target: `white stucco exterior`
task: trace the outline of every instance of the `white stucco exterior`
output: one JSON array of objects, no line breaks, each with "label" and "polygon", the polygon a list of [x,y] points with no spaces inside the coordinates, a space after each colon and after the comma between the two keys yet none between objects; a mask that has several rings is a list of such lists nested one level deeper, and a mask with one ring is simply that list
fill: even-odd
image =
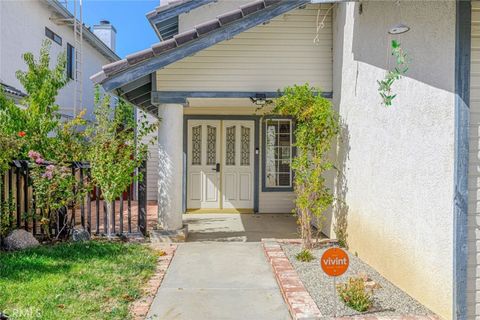
[{"label": "white stucco exterior", "polygon": [[164,104],[159,106],[159,116],[162,120],[159,127],[158,134],[158,161],[159,165],[158,180],[158,208],[159,226],[165,230],[179,230],[182,226],[183,200],[183,105],[171,104]]},{"label": "white stucco exterior", "polygon": [[480,1],[472,1],[471,42],[471,66],[470,89],[470,131],[469,160],[468,193],[468,261],[467,265],[468,269],[467,288],[467,318],[470,319],[480,320],[480,231],[480,171],[480,44]]},{"label": "white stucco exterior", "polygon": [[[75,46],[73,29],[69,26],[55,24],[50,18],[55,16],[53,10],[42,0],[34,1],[0,1],[0,81],[24,91],[14,73],[18,70],[25,70],[26,66],[22,58],[22,53],[31,52],[37,57],[43,41],[48,39],[45,35],[45,26],[57,34],[62,38],[62,46],[52,41],[51,48],[51,65],[54,66],[59,53],[66,52],[67,43]],[[101,70],[102,66],[114,60],[108,59],[84,39],[83,48],[83,109],[87,109],[87,119],[91,116],[93,110],[94,86],[89,77]],[[74,94],[74,82],[70,81],[59,93],[56,102],[61,107],[60,112],[69,117],[73,114]]]},{"label": "white stucco exterior", "polygon": [[[343,143],[338,152],[338,164],[343,173],[336,195],[347,203],[336,213],[347,221],[348,243],[352,251],[409,294],[446,319],[452,318],[453,209],[454,117],[455,19],[455,1],[426,1],[402,2],[399,8],[394,2],[364,1],[362,15],[356,2],[337,4],[334,16],[334,102],[343,121]],[[412,28],[410,32],[396,37],[409,55],[410,65],[407,76],[396,83],[392,89],[399,94],[391,107],[382,106],[376,80],[383,79],[386,70],[393,65],[389,47],[392,37],[387,34],[388,29],[401,20]]]}]

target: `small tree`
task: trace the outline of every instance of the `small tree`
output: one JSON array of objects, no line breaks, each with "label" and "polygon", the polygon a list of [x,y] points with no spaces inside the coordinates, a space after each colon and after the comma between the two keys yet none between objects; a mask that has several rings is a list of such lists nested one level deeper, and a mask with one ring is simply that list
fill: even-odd
[{"label": "small tree", "polygon": [[88,158],[91,168],[91,175],[94,183],[100,187],[107,209],[107,219],[106,234],[111,238],[111,231],[112,211],[112,202],[124,192],[134,179],[141,179],[136,170],[148,156],[148,144],[153,143],[154,139],[145,142],[145,137],[156,129],[157,124],[148,124],[145,114],[139,119],[135,119],[133,106],[122,99],[119,100],[115,107],[111,107],[110,95],[101,96],[98,87],[95,94],[95,122],[89,126],[90,146],[88,153]]},{"label": "small tree", "polygon": [[295,132],[295,145],[297,149],[297,155],[292,164],[295,173],[294,184],[296,196],[296,212],[301,230],[301,234],[304,249],[310,249],[312,244],[312,237],[311,218],[316,217],[320,222],[323,218],[325,210],[333,203],[333,196],[326,184],[324,173],[334,167],[328,157],[328,153],[331,148],[334,138],[339,133],[339,121],[330,101],[320,96],[320,92],[307,85],[289,87],[285,88],[281,97],[275,101],[274,113],[284,116],[290,116],[294,118],[296,127]]},{"label": "small tree", "polygon": [[26,153],[31,150],[39,152],[48,159],[52,158],[52,146],[51,142],[55,137],[52,133],[58,126],[60,120],[59,107],[55,102],[57,96],[60,89],[64,87],[69,81],[65,71],[66,65],[66,57],[65,53],[59,54],[56,66],[50,69],[50,49],[51,41],[45,40],[41,49],[38,60],[37,61],[32,53],[24,53],[23,58],[27,66],[27,71],[17,71],[16,76],[25,89],[27,96],[22,102],[26,107],[20,120],[18,131],[24,131],[28,139]]},{"label": "small tree", "polygon": [[4,94],[0,89],[0,134],[3,138],[7,137],[11,140],[17,137],[23,138],[20,151],[14,155],[26,159],[29,151],[34,150],[41,153],[46,159],[52,159],[54,151],[58,149],[53,141],[57,138],[54,131],[59,127],[60,116],[58,113],[59,107],[54,103],[59,91],[69,81],[65,71],[66,63],[65,54],[59,54],[56,65],[50,70],[50,41],[46,40],[42,46],[37,60],[32,53],[25,53],[22,57],[27,67],[27,71],[17,71],[16,75],[28,95],[20,103],[24,108],[17,107],[13,101],[6,98]]}]

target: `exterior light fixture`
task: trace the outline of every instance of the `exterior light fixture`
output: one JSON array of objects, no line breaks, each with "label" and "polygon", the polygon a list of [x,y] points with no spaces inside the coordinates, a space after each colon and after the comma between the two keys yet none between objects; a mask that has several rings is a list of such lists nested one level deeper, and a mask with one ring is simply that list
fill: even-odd
[{"label": "exterior light fixture", "polygon": [[410,29],[410,27],[404,24],[400,23],[396,25],[389,29],[388,33],[392,35],[396,35],[405,33],[409,31]]},{"label": "exterior light fixture", "polygon": [[267,102],[266,94],[262,93],[257,93],[256,92],[255,97],[250,97],[251,102],[259,106],[262,106],[266,104]]}]

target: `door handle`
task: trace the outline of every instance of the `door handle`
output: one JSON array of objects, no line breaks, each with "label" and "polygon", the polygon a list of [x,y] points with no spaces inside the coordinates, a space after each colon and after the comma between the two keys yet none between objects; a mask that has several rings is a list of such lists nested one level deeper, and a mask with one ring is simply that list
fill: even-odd
[{"label": "door handle", "polygon": [[212,169],[213,171],[220,172],[220,163],[217,163],[214,169]]}]

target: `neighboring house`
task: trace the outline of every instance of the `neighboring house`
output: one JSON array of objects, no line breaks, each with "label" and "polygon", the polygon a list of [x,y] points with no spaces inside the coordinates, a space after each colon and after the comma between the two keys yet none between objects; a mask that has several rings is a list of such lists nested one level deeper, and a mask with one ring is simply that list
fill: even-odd
[{"label": "neighboring house", "polygon": [[[261,115],[258,106],[277,96],[277,90],[289,85],[308,83],[322,89],[325,96],[330,97],[342,120],[342,138],[335,151],[338,173],[331,181],[337,200],[323,228],[324,234],[333,237],[339,229],[347,232],[349,248],[399,287],[446,319],[480,319],[480,238],[478,201],[480,184],[479,128],[480,122],[480,2],[460,1],[283,1],[279,0],[239,1],[184,0],[165,4],[147,15],[162,42],[104,67],[92,79],[109,91],[114,91],[150,114],[163,119],[159,130],[158,177],[159,224],[166,230],[182,229],[182,213],[190,211],[217,211],[290,212],[293,206],[291,159],[294,155],[291,120]],[[392,88],[397,95],[392,107],[382,106],[377,83],[394,64],[390,47],[391,39],[398,39],[409,56],[409,72]],[[401,35],[390,35],[387,31],[400,22],[407,24],[411,30]]]},{"label": "neighboring house", "polygon": [[[114,43],[107,41],[108,36],[115,38],[115,29],[109,24],[104,22],[91,30],[83,26],[83,38],[81,54],[81,63],[77,66],[76,61],[78,48],[75,42],[73,23],[73,16],[58,0],[37,0],[33,1],[0,1],[0,81],[5,87],[8,94],[9,89],[24,93],[24,90],[15,75],[17,70],[27,70],[22,56],[25,52],[31,52],[37,57],[44,40],[51,39],[51,66],[55,65],[58,54],[63,53],[67,54],[67,73],[71,80],[59,93],[56,102],[60,107],[60,113],[65,117],[73,117],[76,84],[81,76],[83,88],[77,95],[82,97],[82,107],[78,106],[77,114],[83,109],[87,109],[87,119],[91,116],[93,110],[94,86],[88,77],[97,72],[102,65],[116,61],[120,59],[115,53]],[[100,38],[93,33],[100,32]],[[106,27],[110,33],[105,35]],[[66,1],[72,6],[72,1]],[[76,100],[79,106],[80,98]],[[113,44],[111,48],[108,44]]]},{"label": "neighboring house", "polygon": [[0,86],[2,89],[7,98],[12,100],[16,103],[14,104],[20,104],[22,98],[26,97],[26,94],[23,92],[13,87],[6,84],[0,82]]}]

